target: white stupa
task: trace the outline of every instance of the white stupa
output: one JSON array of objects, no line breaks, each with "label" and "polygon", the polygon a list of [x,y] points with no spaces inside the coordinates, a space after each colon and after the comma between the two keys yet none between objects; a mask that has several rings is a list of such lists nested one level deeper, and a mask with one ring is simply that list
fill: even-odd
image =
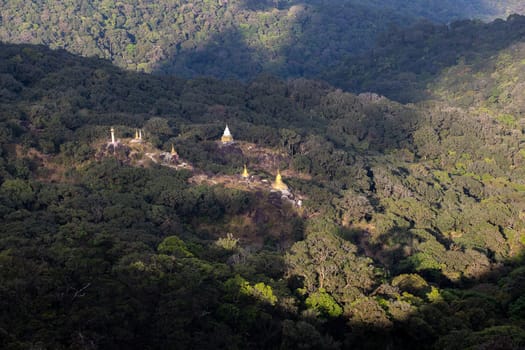
[{"label": "white stupa", "polygon": [[221,138],[221,142],[224,144],[228,144],[233,143],[233,137],[230,132],[228,125],[226,125],[224,132]]}]

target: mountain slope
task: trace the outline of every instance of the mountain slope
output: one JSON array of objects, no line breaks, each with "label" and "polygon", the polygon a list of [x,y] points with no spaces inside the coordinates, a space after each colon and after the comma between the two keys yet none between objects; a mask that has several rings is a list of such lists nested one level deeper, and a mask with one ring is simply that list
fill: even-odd
[{"label": "mountain slope", "polygon": [[[511,349],[524,346],[522,253],[525,242],[524,155],[520,148],[521,135],[515,126],[487,115],[437,101],[405,106],[374,94],[353,95],[315,81],[301,79],[284,81],[263,75],[249,84],[208,79],[186,80],[127,72],[101,60],[83,58],[37,46],[1,44],[0,49],[0,179],[0,216],[3,230],[0,236],[0,306],[0,343],[3,347],[114,348],[178,347],[183,348],[342,348],[487,347],[502,344]],[[131,138],[137,128],[144,128],[149,145],[168,151],[173,143],[180,156],[209,177],[239,174],[245,161],[252,170],[252,159],[234,146],[224,147],[217,143],[226,122],[237,140],[253,142],[284,156],[253,175],[270,182],[279,168],[292,191],[305,197],[301,209],[293,206],[276,193],[188,182],[193,173],[159,166],[132,166],[125,148],[112,154],[107,144],[109,127],[114,126],[122,140]],[[107,146],[108,151],[99,157],[97,150]]]},{"label": "mountain slope", "polygon": [[461,63],[482,66],[495,55],[514,44],[522,42],[525,37],[525,16],[513,15],[505,21],[499,20],[489,23],[484,23],[477,21],[466,21],[455,22],[449,25],[438,25],[427,22],[422,22],[405,29],[394,28],[380,36],[378,48],[358,55],[351,55],[336,66],[325,70],[321,76],[326,80],[351,91],[373,91],[399,101],[418,101],[432,98],[429,87],[444,71]]},{"label": "mountain slope", "polygon": [[276,73],[282,76],[315,76],[326,67],[336,65],[347,55],[366,51],[374,47],[377,36],[393,25],[407,26],[421,19],[443,22],[464,18],[490,18],[523,11],[523,6],[515,1],[496,2],[466,1],[434,1],[422,3],[395,0],[370,2],[366,4],[355,0],[305,1],[196,1],[154,2],[138,0],[125,4],[106,1],[84,1],[80,4],[68,1],[39,1],[19,2],[3,0],[0,22],[0,40],[5,42],[43,44],[53,48],[62,48],[77,54],[107,58],[121,67],[136,71],[171,73],[184,76],[210,75],[220,77],[252,78],[262,72]]}]

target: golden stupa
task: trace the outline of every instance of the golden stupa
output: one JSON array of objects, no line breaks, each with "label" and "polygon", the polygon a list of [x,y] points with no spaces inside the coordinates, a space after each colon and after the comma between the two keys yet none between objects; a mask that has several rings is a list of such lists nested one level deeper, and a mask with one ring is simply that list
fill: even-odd
[{"label": "golden stupa", "polygon": [[224,144],[228,144],[233,142],[233,138],[228,127],[228,125],[226,125],[225,129],[221,138],[221,142]]},{"label": "golden stupa", "polygon": [[280,170],[278,170],[275,180],[272,184],[272,188],[276,190],[283,191],[288,191],[288,187],[282,180],[281,173],[280,175]]},{"label": "golden stupa", "polygon": [[134,137],[131,141],[131,142],[136,143],[141,143],[142,141],[142,130],[140,129],[135,129],[135,133]]},{"label": "golden stupa", "polygon": [[243,172],[241,176],[245,179],[249,178],[249,174],[247,170],[246,163],[244,166]]},{"label": "golden stupa", "polygon": [[177,156],[178,154],[175,149],[173,143],[171,146],[171,150],[170,152],[172,156]]}]

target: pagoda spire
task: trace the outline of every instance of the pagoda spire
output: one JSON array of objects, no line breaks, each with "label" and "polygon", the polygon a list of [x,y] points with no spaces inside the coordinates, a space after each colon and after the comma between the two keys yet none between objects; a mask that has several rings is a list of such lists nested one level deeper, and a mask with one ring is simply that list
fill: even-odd
[{"label": "pagoda spire", "polygon": [[225,129],[221,138],[221,142],[224,144],[234,143],[233,142],[233,136],[232,136],[230,131],[228,125],[226,125]]},{"label": "pagoda spire", "polygon": [[249,175],[246,164],[244,164],[244,167],[243,172],[241,176],[245,179],[248,179],[249,177]]},{"label": "pagoda spire", "polygon": [[280,171],[281,170],[278,170],[276,175],[275,180],[272,184],[272,188],[276,190],[283,191],[288,191],[288,186],[282,181],[282,177]]},{"label": "pagoda spire", "polygon": [[112,126],[110,130],[111,136],[111,142],[114,146],[116,144],[115,135],[115,130]]},{"label": "pagoda spire", "polygon": [[171,162],[175,162],[175,163],[179,161],[179,156],[175,149],[173,143],[171,146],[170,157],[171,158],[169,158]]},{"label": "pagoda spire", "polygon": [[137,128],[135,131],[135,140],[138,140],[139,138],[139,133]]}]

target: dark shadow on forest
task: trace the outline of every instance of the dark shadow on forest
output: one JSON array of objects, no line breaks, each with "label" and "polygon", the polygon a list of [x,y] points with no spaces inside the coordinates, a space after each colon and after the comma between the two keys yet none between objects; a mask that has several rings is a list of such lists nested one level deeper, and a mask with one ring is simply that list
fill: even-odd
[{"label": "dark shadow on forest", "polygon": [[[111,265],[119,262],[115,247],[125,241],[134,242],[146,235],[151,245],[159,238],[152,235],[153,222],[148,222],[147,230],[139,224],[136,232],[122,229],[131,215],[140,209],[124,215],[122,210],[133,208],[141,194],[136,197],[128,197],[124,207],[113,208],[113,221],[100,235],[98,230],[91,236],[78,229],[77,214],[71,220],[70,231],[62,232],[65,244],[76,244],[71,235],[78,233],[79,251],[71,255],[67,249],[48,250],[46,245],[22,252],[12,262],[17,262],[20,269],[13,272],[13,281],[28,284],[21,286],[27,299],[17,304],[19,294],[2,289],[11,299],[11,306],[31,304],[34,298],[64,289],[66,293],[55,293],[40,303],[39,307],[45,308],[50,305],[61,311],[67,306],[65,313],[49,316],[55,331],[67,324],[68,316],[76,315],[76,328],[62,335],[64,343],[74,338],[81,342],[85,329],[103,333],[116,324],[117,333],[107,335],[105,341],[130,348],[143,348],[149,345],[150,336],[167,347],[175,347],[187,340],[188,348],[230,348],[240,333],[254,340],[244,348],[263,348],[278,347],[286,318],[296,322],[302,330],[290,333],[299,344],[311,344],[312,336],[323,346],[326,334],[344,348],[414,348],[433,343],[440,336],[455,336],[450,341],[464,340],[468,334],[510,322],[510,304],[520,311],[518,301],[523,290],[523,278],[519,271],[523,264],[523,258],[481,273],[476,279],[464,280],[458,285],[439,278],[439,270],[432,269],[422,270],[421,274],[431,283],[451,288],[441,301],[426,301],[430,286],[415,290],[414,298],[395,289],[372,293],[370,304],[363,304],[363,314],[374,316],[365,306],[374,307],[373,312],[378,312],[380,320],[368,322],[343,318],[317,317],[267,305],[260,307],[267,312],[258,314],[255,322],[248,324],[238,315],[242,310],[253,317],[254,308],[238,309],[220,303],[222,293],[220,279],[227,278],[228,270],[217,270],[217,276],[209,274],[209,267],[201,261],[176,259],[171,272],[178,274],[176,280],[162,281],[164,275],[148,271],[141,262],[153,261],[152,266],[163,265],[162,259],[158,263],[152,258],[131,254],[121,270],[111,269]],[[203,79],[199,90],[191,83],[124,72],[109,65],[102,67],[99,60],[88,60],[64,53],[31,46],[1,45],[0,55],[15,51],[27,60],[24,64],[17,65],[8,60],[4,77],[10,75],[30,87],[39,88],[30,94],[18,96],[20,103],[35,102],[53,92],[81,88],[83,94],[75,99],[59,95],[70,103],[74,102],[74,108],[65,112],[58,106],[55,114],[64,119],[62,124],[46,120],[45,115],[35,113],[42,129],[50,131],[48,135],[35,135],[47,141],[59,133],[70,142],[79,135],[67,134],[87,122],[104,125],[103,133],[107,133],[106,127],[117,121],[127,126],[131,130],[153,116],[171,118],[174,110],[191,122],[193,114],[202,119],[201,107],[222,101],[212,92],[207,95],[194,94],[196,108],[188,105],[191,93],[209,87]],[[41,228],[47,229],[38,216],[32,221],[23,219],[29,212],[11,216],[17,239],[22,239],[31,246],[39,242],[34,239]],[[406,312],[407,318],[392,323],[384,322],[385,312],[380,303],[388,298],[395,302],[398,294],[420,308]],[[34,280],[30,267],[39,272],[44,261],[60,269],[66,266],[74,281],[65,280],[61,274],[45,274],[38,284]],[[141,189],[110,171],[106,177],[91,176],[103,186],[111,186],[110,180],[122,187],[122,192]],[[506,295],[495,308],[487,294],[499,289],[495,282],[510,276],[511,270],[517,272],[510,281],[502,281]],[[75,208],[66,202],[55,218],[52,211],[42,219],[56,226]],[[265,84],[260,84],[258,94],[265,96],[265,92],[286,98],[286,83],[274,81],[276,90],[268,89]],[[83,299],[76,295],[87,284],[89,273],[102,288]],[[403,245],[388,252],[390,268],[394,269],[399,259],[406,258]],[[404,234],[405,228],[393,228],[387,235],[397,235],[406,240],[414,240],[412,233]],[[71,113],[83,109],[95,108],[97,120],[81,113],[73,119]],[[79,208],[93,209],[83,195],[73,196]],[[356,101],[354,96],[337,92],[336,97],[349,100],[341,106],[352,107]],[[330,161],[335,173],[340,164],[339,153],[332,151]],[[481,341],[490,342],[499,334],[487,334],[475,334]],[[46,71],[34,70],[42,63],[52,74],[46,78]],[[271,99],[262,99],[259,106],[274,106]],[[133,172],[125,172],[129,178],[142,182]],[[435,237],[438,244],[448,243],[445,237]],[[28,132],[21,123],[17,132],[21,135]],[[61,266],[59,252],[65,261],[75,264]],[[211,206],[204,211],[209,217],[215,208]],[[8,335],[1,330],[0,341],[4,341]],[[272,110],[277,122],[281,111]],[[124,296],[121,304],[114,303],[120,296]],[[46,319],[29,320],[48,324]],[[249,299],[248,306],[261,301]],[[62,199],[57,196],[57,206],[62,205]],[[78,214],[78,220],[86,220],[86,216]],[[490,315],[493,310],[498,313],[495,319]],[[317,146],[317,151],[326,154],[323,148]],[[32,116],[27,114],[25,122],[31,121]],[[399,269],[395,273],[414,271]],[[159,191],[152,189],[150,193],[158,195]],[[49,341],[56,339],[48,332]],[[25,310],[31,315],[33,311],[29,307]],[[78,85],[79,81],[93,84]],[[136,115],[131,120],[127,113]],[[189,331],[194,338],[188,340]],[[164,178],[174,178],[171,173]],[[49,289],[50,280],[55,284]],[[115,201],[123,201],[112,195]],[[210,310],[209,304],[217,308]],[[186,201],[174,195],[177,200]],[[375,122],[382,123],[380,117]],[[110,305],[107,310],[102,305]],[[33,138],[30,142],[39,142]]]},{"label": "dark shadow on forest", "polygon": [[[367,309],[370,317],[367,322],[360,322],[350,318],[339,325],[347,332],[344,339],[338,338],[346,348],[369,349],[383,348],[400,349],[412,348],[417,349],[430,347],[452,349],[474,348],[479,349],[522,349],[524,344],[522,323],[525,316],[522,292],[525,287],[525,252],[521,251],[517,254],[477,270],[473,275],[467,276],[462,274],[460,278],[453,280],[439,268],[420,268],[413,263],[407,264],[408,259],[415,253],[413,246],[414,240],[422,239],[405,228],[392,228],[374,243],[369,242],[370,236],[361,230],[341,228],[339,235],[344,239],[351,241],[359,247],[358,253],[373,259],[376,265],[384,267],[389,284],[378,284],[370,296],[384,304],[386,300],[411,303],[415,308],[402,316],[383,304],[384,310],[391,316],[389,323],[381,318],[377,310]],[[436,237],[446,247],[446,251],[453,250],[453,243],[442,237]],[[400,243],[391,248],[385,249],[386,240],[392,238]],[[340,318],[332,322],[342,322]]]},{"label": "dark shadow on forest", "polygon": [[[399,272],[393,280],[389,277],[390,282],[377,283],[372,292],[367,293],[365,298],[351,301],[353,306],[348,313],[337,317],[329,316],[318,310],[307,309],[304,298],[299,297],[298,309],[294,310],[277,305],[272,306],[259,299],[251,299],[272,317],[265,317],[251,335],[260,341],[264,339],[262,348],[363,349],[426,349],[431,348],[462,349],[466,348],[487,349],[523,349],[523,333],[519,323],[524,317],[521,304],[522,291],[525,286],[525,259],[522,253],[516,257],[505,261],[503,265],[496,266],[474,278],[464,278],[458,282],[452,282],[436,270]],[[302,276],[293,275],[288,280],[288,287],[294,292],[304,287]],[[428,279],[432,274],[435,279]],[[282,316],[287,320],[282,323]],[[260,334],[266,335],[261,339]]]},{"label": "dark shadow on forest", "polygon": [[[427,282],[446,288],[469,288],[476,284],[486,281],[495,282],[501,275],[509,272],[511,268],[525,264],[525,252],[521,252],[511,257],[494,259],[494,253],[489,248],[475,247],[468,248],[459,246],[450,238],[438,231],[427,228],[423,229],[416,229],[412,227],[394,227],[377,237],[372,237],[370,232],[357,228],[341,227],[339,233],[340,237],[351,242],[357,246],[359,254],[371,258],[376,265],[386,269],[387,276],[393,276],[415,272],[424,277]],[[451,269],[445,274],[446,263],[455,263],[449,260],[454,256],[446,257],[447,252],[464,253],[469,249],[476,251],[482,254],[485,260],[477,262],[474,258],[470,257],[462,262],[468,264],[463,270]],[[426,255],[429,260],[411,259],[419,253]],[[426,243],[426,247],[430,253],[418,248],[422,243]],[[428,264],[432,260],[435,264]]]},{"label": "dark shadow on forest", "polygon": [[350,56],[330,71],[325,72],[323,78],[332,83],[352,91],[374,91],[401,102],[419,101],[431,97],[427,87],[448,68],[459,64],[470,65],[481,65],[490,64],[489,60],[503,50],[522,41],[525,35],[525,17],[513,14],[506,21],[498,20],[487,24],[477,21],[463,20],[447,25],[437,25],[423,21],[407,29],[393,27],[379,36],[377,46],[372,50],[363,54]]},{"label": "dark shadow on forest", "polygon": [[[172,52],[171,57],[157,68],[157,73],[179,74],[186,77],[213,76],[221,79],[230,78],[249,80],[261,73],[269,73],[284,77],[300,77],[325,80],[334,85],[356,93],[370,91],[379,93],[399,102],[412,102],[428,98],[427,84],[437,77],[446,69],[461,61],[467,64],[480,63],[513,44],[520,41],[525,33],[525,18],[517,15],[512,16],[506,21],[498,20],[487,24],[479,21],[463,20],[447,25],[434,23],[427,20],[418,22],[417,17],[396,18],[385,15],[385,9],[377,6],[377,14],[365,6],[353,4],[347,8],[343,3],[338,7],[324,6],[315,2],[306,4],[294,1],[278,3],[279,8],[286,11],[293,20],[290,26],[280,31],[289,30],[277,48],[256,47],[246,40],[258,41],[250,30],[232,26],[220,33],[216,33],[206,42],[197,44],[197,48]],[[238,6],[255,11],[263,11],[275,7],[275,1],[258,2],[248,1]],[[361,20],[367,26],[377,27],[371,37],[359,34],[352,24]],[[473,7],[490,6],[479,3]],[[479,12],[493,11],[487,7]],[[365,21],[360,17],[372,16]],[[348,18],[351,6],[351,15],[357,17]],[[326,26],[328,20],[333,26]],[[261,24],[253,23],[254,28]]]},{"label": "dark shadow on forest", "polygon": [[[254,17],[246,19],[247,23],[227,27],[224,31],[215,34],[205,42],[196,44],[196,48],[189,49],[177,48],[176,52],[168,53],[169,58],[157,67],[156,73],[179,74],[186,77],[205,76],[210,75],[219,78],[234,78],[248,81],[261,73],[270,73],[285,77],[299,77],[316,78],[326,68],[340,62],[348,52],[362,52],[373,46],[373,37],[390,24],[401,26],[405,23],[414,23],[415,19],[400,15],[391,15],[389,10],[378,7],[371,7],[356,3],[335,3],[291,1],[261,1],[246,0],[231,8],[232,13],[239,15],[236,11],[247,11]],[[257,12],[264,12],[268,15],[279,17],[279,21],[271,26],[281,26],[275,34],[262,27],[270,25],[258,21]],[[268,36],[276,35],[281,38],[272,46],[255,48],[254,43],[260,43],[257,35]],[[271,9],[280,11],[276,15]],[[262,32],[255,35],[259,27]],[[247,44],[250,39],[253,45]]]},{"label": "dark shadow on forest", "polygon": [[[411,134],[420,119],[418,112],[372,94],[357,96],[334,89],[326,84],[301,79],[284,81],[269,75],[262,75],[248,84],[231,81],[226,82],[211,78],[188,80],[125,71],[112,65],[106,60],[76,56],[63,50],[51,50],[42,46],[26,45],[0,44],[6,59],[0,68],[6,79],[1,91],[7,98],[24,104],[31,100],[35,107],[23,117],[26,124],[38,123],[46,132],[35,135],[31,140],[32,145],[46,144],[46,151],[57,152],[62,144],[86,137],[87,128],[98,128],[91,137],[100,137],[108,132],[100,125],[118,125],[129,136],[136,127],[152,128],[163,133],[164,141],[177,142],[177,134],[181,135],[181,142],[194,133],[193,144],[200,140],[217,140],[222,130],[221,124],[229,123],[235,138],[267,146],[293,147],[296,154],[303,142],[309,149],[311,160],[305,159],[316,173],[325,173],[328,168],[329,176],[334,177],[341,165],[354,162],[353,156],[365,151],[380,152],[409,147]],[[25,61],[17,63],[9,59],[19,54]],[[203,149],[189,145],[192,154]],[[50,98],[57,100],[55,104],[45,103]],[[296,130],[284,132],[283,128]]]}]

